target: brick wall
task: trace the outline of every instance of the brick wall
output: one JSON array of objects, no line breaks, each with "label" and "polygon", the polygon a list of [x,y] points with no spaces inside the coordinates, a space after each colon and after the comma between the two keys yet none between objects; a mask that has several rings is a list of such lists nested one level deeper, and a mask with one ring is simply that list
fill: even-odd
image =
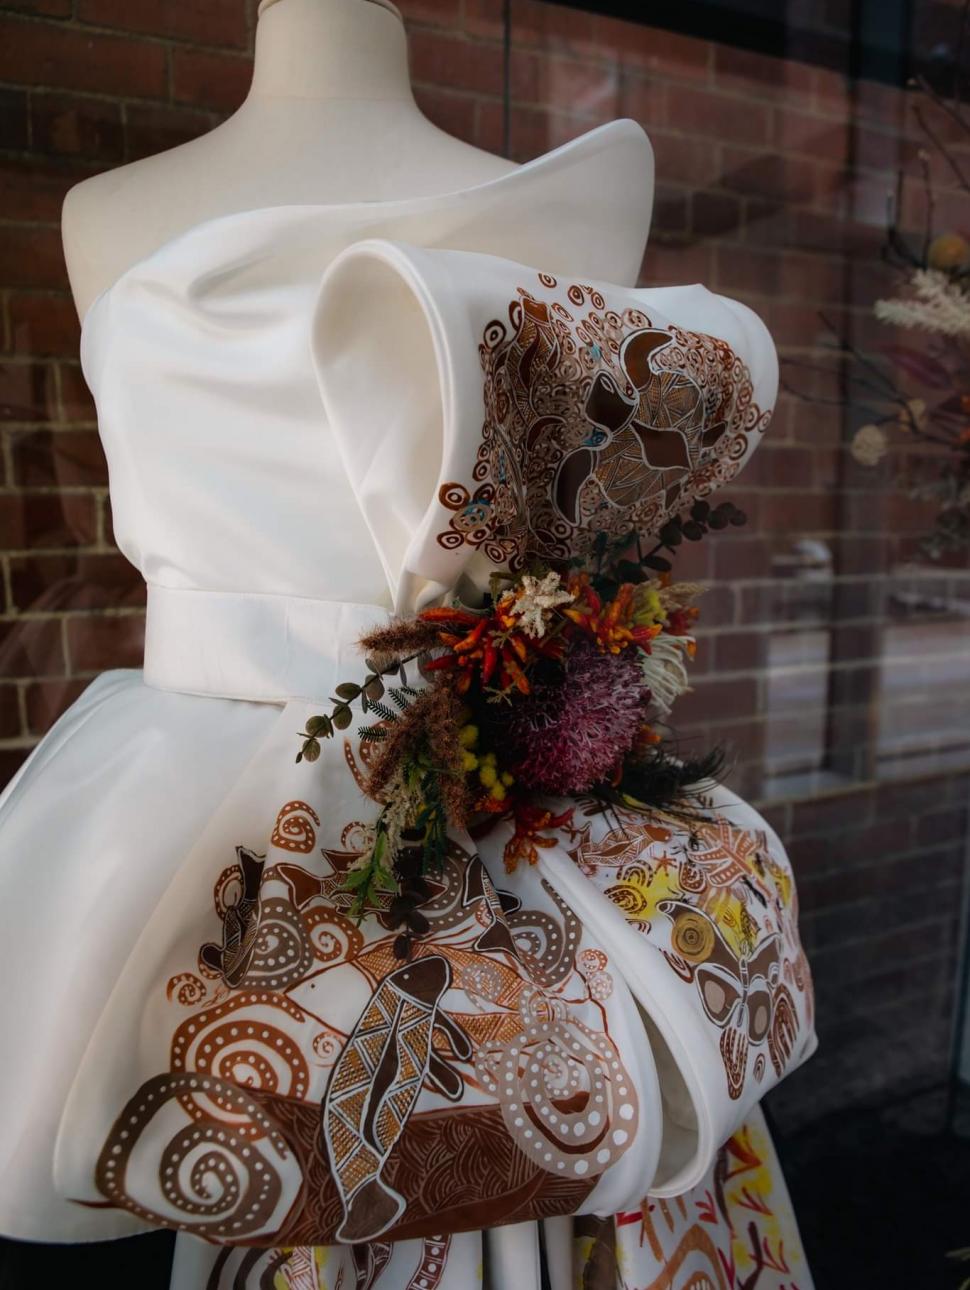
[{"label": "brick wall", "polygon": [[[780,1091],[775,1107],[789,1125],[858,1099],[941,1078],[946,1069],[965,866],[968,776],[945,773],[970,761],[963,747],[970,709],[965,610],[970,598],[965,568],[928,569],[912,562],[926,512],[894,493],[887,470],[865,471],[846,452],[847,420],[838,407],[782,396],[769,438],[730,497],[749,512],[750,525],[686,553],[681,569],[716,582],[706,602],[697,687],[680,714],[686,737],[725,740],[734,755],[733,785],[762,802],[791,847],[800,875],[806,941],[816,964],[823,1048],[809,1070]],[[39,736],[100,669],[139,664],[144,602],[138,577],[116,553],[94,413],[77,364],[78,331],[65,281],[57,230],[64,190],[84,176],[178,143],[211,127],[239,102],[247,87],[255,6],[252,0],[209,0],[204,6],[152,0],[5,0],[0,6],[0,415],[3,421],[0,490],[0,775],[9,776]],[[522,161],[615,116],[630,115],[647,127],[657,153],[658,195],[645,282],[700,282],[752,304],[767,321],[785,355],[817,358],[824,371],[797,376],[816,396],[837,398],[843,374],[823,349],[822,309],[859,345],[876,343],[868,306],[892,284],[880,255],[887,193],[897,166],[912,163],[920,143],[902,92],[793,60],[780,60],[529,0],[512,0],[511,154]],[[504,147],[501,0],[406,0],[414,79],[424,111],[447,130],[494,152]],[[798,17],[830,39],[846,35],[845,5],[801,2]],[[940,39],[946,5],[917,5],[918,29]],[[954,194],[943,191],[939,206],[942,222],[968,223]]]}]

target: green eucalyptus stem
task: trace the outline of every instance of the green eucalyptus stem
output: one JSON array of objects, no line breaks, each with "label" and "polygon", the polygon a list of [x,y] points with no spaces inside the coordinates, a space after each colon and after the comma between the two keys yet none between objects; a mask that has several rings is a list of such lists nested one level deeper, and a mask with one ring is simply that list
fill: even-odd
[{"label": "green eucalyptus stem", "polygon": [[381,676],[402,673],[405,666],[420,656],[416,653],[396,661],[381,671],[372,666],[361,683],[344,682],[337,685],[331,700],[333,706],[330,713],[318,714],[309,717],[300,736],[303,742],[295,760],[298,764],[302,761],[314,762],[319,758],[321,750],[320,739],[333,737],[337,731],[347,729],[353,720],[352,705],[355,701],[360,700],[362,711],[366,713],[370,704],[380,703],[386,688]]}]

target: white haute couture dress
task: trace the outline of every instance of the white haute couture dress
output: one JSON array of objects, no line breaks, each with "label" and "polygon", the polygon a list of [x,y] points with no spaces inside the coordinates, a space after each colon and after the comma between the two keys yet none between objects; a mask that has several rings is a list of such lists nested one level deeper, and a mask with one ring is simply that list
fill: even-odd
[{"label": "white haute couture dress", "polygon": [[[647,525],[734,475],[764,432],[777,388],[774,348],[748,309],[696,287],[635,290],[645,233],[631,238],[628,211],[645,209],[652,159],[640,128],[617,121],[498,180],[438,198],[349,206],[286,206],[223,216],[188,230],[127,271],[90,309],[83,326],[83,369],[98,402],[118,544],[149,584],[145,670],[113,670],[95,681],[33,752],[0,804],[4,1061],[0,1065],[0,1232],[23,1239],[85,1242],[166,1226],[179,1231],[172,1286],[414,1290],[538,1289],[542,1259],[553,1287],[804,1290],[812,1284],[758,1100],[814,1050],[810,975],[798,939],[792,873],[779,839],[756,813],[724,789],[710,794],[711,820],[692,829],[582,803],[535,865],[504,873],[502,826],[476,844],[458,835],[424,910],[432,931],[403,966],[379,917],[349,919],[340,877],[360,854],[378,807],[362,792],[362,752],[353,729],[326,743],[319,762],[295,764],[301,729],[339,681],[360,675],[359,634],[398,613],[483,589],[531,525],[567,547],[577,526],[622,524],[633,502]],[[553,415],[587,418],[590,432],[571,458],[568,489],[548,490],[568,448],[544,429]],[[648,329],[663,342],[645,357],[630,340]]]}]

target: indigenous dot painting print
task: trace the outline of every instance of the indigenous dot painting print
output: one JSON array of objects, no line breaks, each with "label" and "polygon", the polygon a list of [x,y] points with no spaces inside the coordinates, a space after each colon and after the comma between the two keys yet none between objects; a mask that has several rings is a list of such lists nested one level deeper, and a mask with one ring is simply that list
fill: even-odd
[{"label": "indigenous dot painting print", "polygon": [[728,1094],[733,1101],[741,1097],[747,1081],[764,1082],[768,1063],[780,1079],[800,1039],[802,1013],[809,1029],[813,1019],[813,1001],[807,961],[798,936],[796,894],[789,869],[773,856],[766,834],[738,828],[716,812],[687,826],[655,812],[647,822],[640,814],[617,807],[614,826],[593,841],[588,826],[577,828],[570,853],[577,865],[621,911],[630,924],[660,949],[669,969],[695,986],[706,1018],[716,1027]]},{"label": "indigenous dot painting print", "polygon": [[[611,309],[599,288],[571,284],[566,293],[571,308],[521,288],[508,308],[508,325],[497,319],[487,326],[479,349],[484,376],[485,417],[472,490],[460,483],[445,484],[438,497],[455,516],[437,540],[448,550],[466,543],[481,549],[495,563],[519,567],[525,554],[557,561],[587,555],[598,532],[615,541],[632,530],[654,534],[681,508],[732,478],[771,417],[754,403],[752,380],[746,365],[723,340],[668,324],[656,325],[641,308]],[[539,274],[539,286],[549,294],[559,285],[553,276]]]},{"label": "indigenous dot painting print", "polygon": [[[579,918],[548,884],[541,884],[542,907],[527,908],[510,892],[494,889],[480,859],[453,842],[420,910],[429,930],[407,963],[395,956],[389,892],[360,920],[349,917],[353,896],[342,883],[372,842],[367,822],[349,822],[310,868],[298,858],[318,853],[319,813],[308,803],[292,799],[280,808],[266,855],[240,845],[213,887],[213,906],[222,928],[221,941],[199,945],[197,960],[167,982],[174,1017],[169,1068],[144,1084],[124,1107],[102,1150],[96,1176],[104,1197],[144,1218],[224,1242],[244,1242],[274,1231],[277,1244],[361,1243],[385,1235],[434,1237],[444,1223],[452,1230],[575,1211],[605,1168],[622,1158],[636,1132],[639,1099],[610,1034],[606,1004],[615,989],[605,952],[585,946]],[[345,744],[347,766],[360,777],[353,749]],[[361,1000],[348,1025],[348,998]],[[155,1161],[147,1183],[140,1178],[146,1161]]]},{"label": "indigenous dot painting print", "polygon": [[[813,1052],[811,983],[797,933],[797,900],[785,850],[764,819],[718,783],[717,749],[683,757],[670,725],[696,650],[702,585],[673,577],[673,546],[745,520],[736,506],[705,497],[735,474],[766,430],[778,372],[770,337],[751,311],[694,286],[660,291],[590,282],[631,282],[640,250],[586,233],[559,247],[560,225],[548,225],[549,274],[488,252],[537,253],[514,220],[456,201],[426,247],[431,209],[364,242],[305,207],[232,222],[245,245],[203,233],[172,245],[171,297],[135,271],[87,327],[89,362],[118,480],[145,504],[116,510],[149,570],[178,570],[179,585],[151,584],[146,683],[99,744],[155,755],[143,735],[187,715],[161,753],[194,783],[176,820],[172,794],[145,815],[158,891],[116,905],[130,944],[85,1018],[51,1149],[57,1200],[82,1215],[88,1236],[174,1228],[182,1290],[520,1290],[499,1268],[508,1249],[520,1250],[521,1290],[674,1290],[811,1290],[811,1280],[758,1101]],[[220,487],[201,499],[181,482],[155,488],[130,446],[132,409],[167,455],[182,447]]]}]

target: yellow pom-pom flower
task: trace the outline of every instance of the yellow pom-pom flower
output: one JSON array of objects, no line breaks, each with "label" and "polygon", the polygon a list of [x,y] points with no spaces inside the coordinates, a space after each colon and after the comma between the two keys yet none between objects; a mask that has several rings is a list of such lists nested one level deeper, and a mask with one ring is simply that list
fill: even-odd
[{"label": "yellow pom-pom flower", "polygon": [[464,724],[459,731],[459,741],[462,747],[468,749],[474,747],[477,742],[479,735],[479,731],[477,726],[473,724]]}]

